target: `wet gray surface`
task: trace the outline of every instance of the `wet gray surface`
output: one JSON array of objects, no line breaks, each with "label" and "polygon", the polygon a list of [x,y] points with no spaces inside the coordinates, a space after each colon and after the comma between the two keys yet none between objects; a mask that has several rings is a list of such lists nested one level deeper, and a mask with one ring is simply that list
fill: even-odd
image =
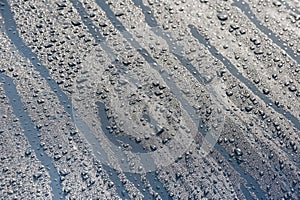
[{"label": "wet gray surface", "polygon": [[229,1],[207,0],[195,1],[124,0],[107,1],[101,0],[37,1],[0,0],[1,60],[0,68],[1,88],[1,105],[0,150],[5,153],[1,156],[0,197],[6,199],[300,199],[299,147],[300,139],[300,107],[299,100],[300,72],[299,58],[300,54],[299,5],[296,1]]},{"label": "wet gray surface", "polygon": [[40,142],[38,138],[38,132],[36,128],[32,122],[31,122],[30,118],[22,106],[21,98],[19,97],[14,84],[11,78],[1,74],[0,77],[2,82],[4,86],[5,95],[7,96],[10,103],[13,109],[14,114],[18,117],[20,123],[25,132],[25,135],[28,140],[30,144],[31,148],[30,148],[26,150],[25,154],[30,154],[31,149],[34,151],[38,159],[41,163],[46,168],[49,173],[51,182],[50,186],[52,190],[52,197],[55,199],[59,199],[62,197],[64,197],[60,180],[60,175],[59,177],[58,170],[52,165],[51,158],[47,156],[40,145]]}]

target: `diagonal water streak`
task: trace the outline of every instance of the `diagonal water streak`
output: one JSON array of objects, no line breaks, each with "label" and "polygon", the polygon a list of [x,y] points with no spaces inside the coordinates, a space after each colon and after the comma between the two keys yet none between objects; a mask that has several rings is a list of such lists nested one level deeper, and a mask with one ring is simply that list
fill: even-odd
[{"label": "diagonal water streak", "polygon": [[298,15],[300,15],[300,10],[299,10],[291,5],[286,1],[282,0],[279,0],[279,2],[280,2],[284,5],[286,9],[291,11]]},{"label": "diagonal water streak", "polygon": [[[4,26],[8,37],[12,42],[17,49],[25,58],[29,60],[35,69],[37,70],[47,83],[51,89],[56,95],[60,103],[64,108],[64,109],[70,116],[74,123],[74,116],[76,116],[76,113],[73,113],[73,109],[72,104],[68,97],[62,90],[56,81],[52,79],[47,68],[41,64],[36,54],[32,52],[31,48],[28,47],[21,38],[17,29],[17,26],[12,13],[10,6],[6,0],[1,0],[4,6],[0,9],[4,22]],[[124,196],[125,189],[123,185],[118,178],[116,170],[112,169],[108,166],[104,166],[106,170],[110,168],[111,178],[114,182],[118,183],[119,187],[116,187],[117,191],[120,196]],[[86,138],[89,142],[93,141],[94,142],[96,141],[94,136],[90,134]],[[95,145],[92,145],[94,149],[96,148],[101,149],[98,143],[95,143]],[[89,129],[85,123],[81,123],[85,130]],[[77,118],[77,123],[82,120],[83,119]],[[59,192],[57,192],[53,195],[59,195]],[[97,151],[93,153],[97,156]],[[91,133],[90,131],[86,133]],[[57,199],[59,198],[54,198]]]},{"label": "diagonal water streak", "polygon": [[[214,46],[211,45],[209,41],[204,38],[198,31],[196,27],[193,25],[188,25],[192,34],[199,42],[208,47],[208,49],[212,55],[222,62],[224,65],[230,72],[233,75],[239,80],[242,82],[257,96],[267,105],[275,105],[271,100],[258,89],[255,85],[242,75],[239,73],[237,68],[225,57],[221,54],[220,53],[216,54],[217,50]],[[291,121],[296,129],[300,130],[300,123],[297,117],[296,117],[288,111],[285,110],[281,107],[276,106],[272,106],[273,109],[278,113],[284,116],[290,121]]]},{"label": "diagonal water streak", "polygon": [[242,0],[236,0],[231,4],[234,6],[240,9],[255,26],[263,33],[273,41],[273,43],[280,47],[283,50],[294,60],[299,64],[300,64],[300,55],[296,53],[295,53],[293,49],[286,45],[277,37],[275,33],[274,33],[269,29],[265,26],[257,19],[247,3]]},{"label": "diagonal water streak", "polygon": [[65,197],[60,179],[60,176],[56,168],[52,162],[53,160],[47,154],[41,146],[41,143],[38,135],[41,133],[37,130],[28,113],[24,108],[23,104],[15,85],[12,78],[8,77],[4,73],[0,73],[0,78],[2,79],[0,83],[3,83],[4,90],[7,97],[15,115],[17,116],[22,127],[25,135],[30,145],[34,151],[36,156],[38,159],[48,172],[50,176],[50,184],[52,191],[52,199],[65,199]]}]

